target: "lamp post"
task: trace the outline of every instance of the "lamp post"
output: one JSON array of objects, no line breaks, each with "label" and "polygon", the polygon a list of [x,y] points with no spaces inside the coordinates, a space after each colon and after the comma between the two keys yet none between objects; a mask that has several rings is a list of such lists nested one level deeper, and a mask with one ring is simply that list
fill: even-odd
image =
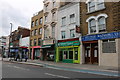
[{"label": "lamp post", "polygon": [[10,53],[10,41],[12,30],[12,23],[9,24],[11,25],[10,28],[11,26],[10,30],[9,41],[9,55]]}]

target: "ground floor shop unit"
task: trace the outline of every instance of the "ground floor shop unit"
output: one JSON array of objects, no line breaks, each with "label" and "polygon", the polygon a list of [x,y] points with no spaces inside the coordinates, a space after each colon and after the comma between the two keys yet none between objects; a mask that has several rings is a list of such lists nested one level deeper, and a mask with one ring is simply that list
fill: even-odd
[{"label": "ground floor shop unit", "polygon": [[119,62],[120,53],[120,49],[119,51],[120,45],[120,32],[110,32],[112,33],[107,33],[99,34],[91,35],[83,36],[82,39],[82,63],[91,64],[98,64],[100,66],[105,66],[118,67],[119,65],[118,60]]},{"label": "ground floor shop unit", "polygon": [[55,61],[55,44],[51,44],[47,45],[44,45],[41,47],[42,51],[42,56],[43,54],[42,60],[47,61]]},{"label": "ground floor shop unit", "polygon": [[75,38],[75,39],[60,40],[58,40],[56,51],[56,62],[72,63],[80,63],[80,43],[79,38]]},{"label": "ground floor shop unit", "polygon": [[41,52],[41,48],[40,50],[41,46],[33,46],[30,52],[31,52],[31,56],[32,60],[37,59],[41,59],[42,55]]}]

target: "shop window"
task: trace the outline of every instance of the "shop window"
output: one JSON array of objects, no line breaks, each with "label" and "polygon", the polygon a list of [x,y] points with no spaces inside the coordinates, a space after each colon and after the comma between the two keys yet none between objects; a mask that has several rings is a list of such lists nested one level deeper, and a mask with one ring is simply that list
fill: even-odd
[{"label": "shop window", "polygon": [[75,51],[75,60],[78,60],[78,51]]},{"label": "shop window", "polygon": [[73,59],[73,51],[69,51],[69,59]]},{"label": "shop window", "polygon": [[102,47],[102,52],[105,53],[116,53],[116,44],[115,39],[112,39],[108,40],[103,40]]},{"label": "shop window", "polygon": [[64,59],[68,59],[68,51],[64,51],[63,58]]}]

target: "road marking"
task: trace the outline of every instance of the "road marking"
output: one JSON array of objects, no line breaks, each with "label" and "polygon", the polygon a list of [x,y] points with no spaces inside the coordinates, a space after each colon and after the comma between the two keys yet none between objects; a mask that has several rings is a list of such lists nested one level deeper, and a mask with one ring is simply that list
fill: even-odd
[{"label": "road marking", "polygon": [[47,75],[53,76],[61,78],[65,78],[69,79],[71,78],[63,76],[51,74],[49,73],[44,73]]},{"label": "road marking", "polygon": [[60,70],[71,71],[77,72],[86,73],[94,74],[107,76],[113,76],[118,77],[119,76],[118,73],[114,73],[102,72],[93,71],[85,70],[80,69],[82,70],[73,69],[63,68],[58,67],[46,66],[48,68],[56,69]]},{"label": "road marking", "polygon": [[27,69],[21,67],[8,65],[8,67],[10,67],[18,69],[30,71],[31,70]]}]

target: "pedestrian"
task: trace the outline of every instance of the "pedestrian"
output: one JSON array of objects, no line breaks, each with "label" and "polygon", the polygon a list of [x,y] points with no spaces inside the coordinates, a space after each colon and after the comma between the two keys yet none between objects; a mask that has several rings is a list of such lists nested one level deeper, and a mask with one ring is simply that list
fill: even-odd
[{"label": "pedestrian", "polygon": [[25,54],[25,62],[27,62],[28,57],[26,52]]}]

